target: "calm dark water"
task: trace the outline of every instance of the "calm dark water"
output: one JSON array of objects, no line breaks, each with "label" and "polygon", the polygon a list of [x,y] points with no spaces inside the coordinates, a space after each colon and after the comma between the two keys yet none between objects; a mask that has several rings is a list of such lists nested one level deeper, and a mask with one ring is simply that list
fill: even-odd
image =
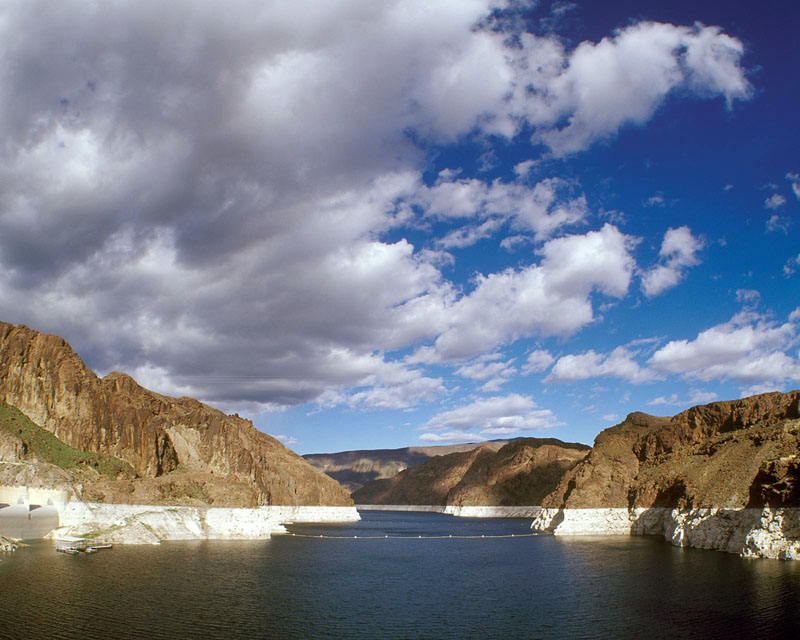
[{"label": "calm dark water", "polygon": [[[335,540],[277,536],[265,542],[172,542],[158,547],[122,547],[88,556],[64,556],[44,542],[2,558],[0,562],[0,638],[27,639],[50,638],[200,638],[208,640],[227,638],[354,638],[459,638],[800,638],[800,563],[744,559],[717,552],[677,549],[656,538],[564,538],[545,536],[496,539],[419,539]],[[362,522],[345,525],[294,526],[291,531],[316,535],[487,535],[528,532],[529,520],[471,520],[435,514],[364,512]]]}]

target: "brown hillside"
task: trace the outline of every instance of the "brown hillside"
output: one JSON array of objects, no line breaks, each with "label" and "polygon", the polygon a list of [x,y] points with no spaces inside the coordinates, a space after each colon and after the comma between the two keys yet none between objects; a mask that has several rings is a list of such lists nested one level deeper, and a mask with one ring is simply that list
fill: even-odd
[{"label": "brown hillside", "polygon": [[[75,449],[113,456],[128,463],[143,480],[176,476],[182,473],[198,474],[201,483],[232,483],[246,487],[246,501],[240,491],[231,506],[252,506],[256,504],[313,505],[348,505],[352,503],[343,488],[270,436],[255,429],[250,421],[234,416],[230,416],[190,398],[172,398],[146,390],[127,375],[114,372],[100,380],[62,338],[39,333],[24,326],[0,323],[0,401],[16,407],[33,421]],[[106,497],[112,501],[123,501],[111,491]]]},{"label": "brown hillside", "polygon": [[434,457],[459,452],[468,452],[480,447],[490,447],[496,451],[510,440],[494,440],[489,442],[409,447],[393,449],[359,450],[322,454],[307,454],[303,456],[311,464],[336,480],[353,493],[371,481],[390,478],[404,470],[424,462]]},{"label": "brown hillside", "polygon": [[736,507],[769,505],[798,506],[800,432],[800,390],[787,393],[769,393],[733,401],[717,402],[692,408],[671,418],[659,418],[639,413],[629,415],[623,423],[600,432],[589,456],[563,477],[556,490],[543,501],[543,506],[552,508],[635,507]]},{"label": "brown hillside", "polygon": [[536,505],[555,487],[564,472],[585,456],[588,449],[585,445],[562,443],[553,439],[520,438],[509,443],[497,450],[491,445],[468,451],[439,456],[402,472],[392,478],[374,481],[352,494],[357,504],[439,505],[482,506],[503,506]]}]

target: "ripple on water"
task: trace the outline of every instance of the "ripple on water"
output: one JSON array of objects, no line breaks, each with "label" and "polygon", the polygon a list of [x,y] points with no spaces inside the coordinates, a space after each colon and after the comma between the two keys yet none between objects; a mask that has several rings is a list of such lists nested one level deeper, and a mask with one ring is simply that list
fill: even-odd
[{"label": "ripple on water", "polygon": [[45,542],[19,551],[0,562],[0,639],[199,638],[210,640],[225,638],[505,638],[687,638],[800,637],[795,611],[800,610],[800,571],[796,563],[745,559],[714,552],[674,548],[655,538],[564,539],[547,536],[497,539],[362,539],[368,535],[498,535],[527,531],[530,520],[471,520],[436,514],[365,512],[362,522],[331,526],[311,525],[292,527],[293,531],[319,535],[360,535],[361,540],[324,540],[282,536],[267,541],[167,543],[159,547],[121,547],[89,556],[62,556]]}]

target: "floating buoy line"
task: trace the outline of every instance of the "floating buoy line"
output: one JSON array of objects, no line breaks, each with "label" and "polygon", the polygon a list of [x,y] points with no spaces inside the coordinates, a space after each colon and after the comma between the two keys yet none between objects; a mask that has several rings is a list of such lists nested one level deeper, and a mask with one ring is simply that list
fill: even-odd
[{"label": "floating buoy line", "polygon": [[486,539],[519,538],[530,537],[538,535],[537,533],[511,534],[485,535],[415,535],[370,535],[362,536],[356,535],[350,536],[320,535],[305,534],[288,532],[286,533],[277,535],[285,535],[291,537],[296,537],[316,539],[361,540],[365,539],[369,540],[382,539],[403,539],[407,540],[428,539]]}]

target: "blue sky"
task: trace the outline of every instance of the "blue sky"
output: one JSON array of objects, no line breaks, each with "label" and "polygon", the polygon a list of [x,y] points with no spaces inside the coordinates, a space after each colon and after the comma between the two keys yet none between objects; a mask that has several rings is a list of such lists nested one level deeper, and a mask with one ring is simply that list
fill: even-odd
[{"label": "blue sky", "polygon": [[444,443],[529,435],[586,442],[633,410],[669,416],[695,404],[800,386],[800,160],[795,107],[799,104],[797,31],[800,12],[793,3],[670,2],[340,1],[284,3],[121,2],[113,10],[87,2],[9,2],[0,9],[3,154],[0,196],[0,318],[65,337],[99,375],[120,369],[160,393],[191,396],[244,415],[300,453]]}]

